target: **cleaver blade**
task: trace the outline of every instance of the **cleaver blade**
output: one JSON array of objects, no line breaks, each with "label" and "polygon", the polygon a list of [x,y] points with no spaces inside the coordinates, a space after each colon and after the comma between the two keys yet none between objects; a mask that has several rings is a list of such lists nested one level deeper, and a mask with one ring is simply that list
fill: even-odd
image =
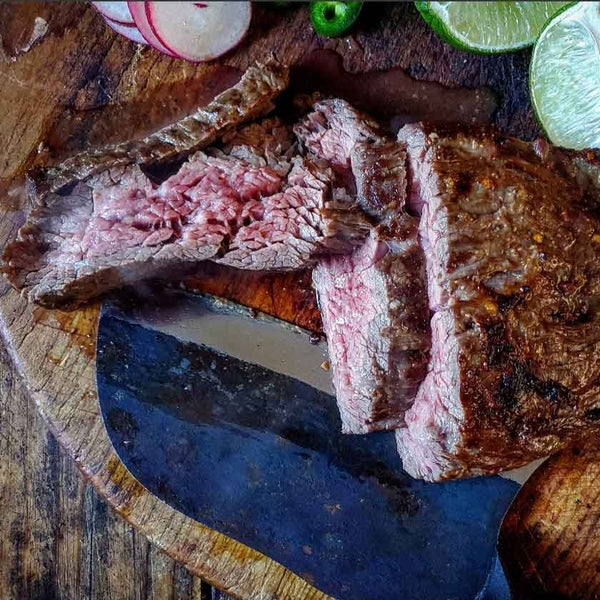
[{"label": "cleaver blade", "polygon": [[144,327],[172,336],[182,341],[205,345],[225,354],[299,380],[329,394],[334,393],[327,357],[327,348],[323,337],[295,325],[233,302],[207,294],[193,294],[168,288],[150,296],[143,296],[135,292],[117,298],[106,309],[109,314],[119,314],[121,318]]},{"label": "cleaver blade", "polygon": [[511,597],[495,552],[500,521],[519,488],[516,483],[497,476],[429,485],[403,473],[392,431],[366,435],[343,435],[329,372],[320,367],[327,357],[323,342],[315,343],[309,332],[230,302],[167,288],[151,293],[128,292],[103,305],[98,331],[97,380],[100,409],[110,438],[125,467],[151,492],[184,514],[271,557],[331,596],[343,600],[372,600],[452,598],[456,600],[507,600]]}]

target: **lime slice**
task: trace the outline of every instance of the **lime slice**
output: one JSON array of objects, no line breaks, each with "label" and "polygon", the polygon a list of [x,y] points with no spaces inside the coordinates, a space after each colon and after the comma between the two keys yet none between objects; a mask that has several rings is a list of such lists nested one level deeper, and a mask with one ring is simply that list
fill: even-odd
[{"label": "lime slice", "polygon": [[547,20],[569,2],[519,2],[497,1],[465,2],[452,1],[448,2],[416,2],[417,7],[423,17],[440,36],[450,43],[462,49],[482,53],[496,53],[517,50],[533,44]]},{"label": "lime slice", "polygon": [[530,68],[530,94],[537,117],[548,137],[554,144],[572,149],[595,148],[600,146],[600,2],[582,2],[570,6],[555,16],[542,31],[533,52]]}]

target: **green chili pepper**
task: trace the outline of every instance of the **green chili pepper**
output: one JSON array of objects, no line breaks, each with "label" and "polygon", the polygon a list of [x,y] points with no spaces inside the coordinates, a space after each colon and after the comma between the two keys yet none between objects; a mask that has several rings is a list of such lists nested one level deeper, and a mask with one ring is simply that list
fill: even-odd
[{"label": "green chili pepper", "polygon": [[362,2],[324,1],[311,3],[310,10],[310,14],[311,22],[315,31],[320,35],[328,37],[338,37],[348,30],[356,20],[362,8]]}]

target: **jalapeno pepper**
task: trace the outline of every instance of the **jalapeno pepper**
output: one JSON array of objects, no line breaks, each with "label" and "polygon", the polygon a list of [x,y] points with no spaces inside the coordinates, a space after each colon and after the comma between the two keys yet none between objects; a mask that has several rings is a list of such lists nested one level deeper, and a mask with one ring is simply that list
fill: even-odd
[{"label": "jalapeno pepper", "polygon": [[338,37],[348,30],[356,20],[362,8],[362,2],[324,1],[311,3],[310,8],[310,17],[314,30],[320,35],[328,37]]}]

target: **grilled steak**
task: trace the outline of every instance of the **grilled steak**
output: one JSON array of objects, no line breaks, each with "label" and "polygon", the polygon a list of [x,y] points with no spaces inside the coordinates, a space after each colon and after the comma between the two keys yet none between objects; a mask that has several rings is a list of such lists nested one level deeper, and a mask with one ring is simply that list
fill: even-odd
[{"label": "grilled steak", "polygon": [[[38,202],[15,242],[3,253],[7,278],[34,301],[50,307],[70,307],[117,286],[156,276],[181,276],[205,259],[244,269],[271,270],[304,269],[318,261],[313,277],[323,318],[344,431],[352,434],[394,428],[405,470],[429,481],[499,472],[556,451],[585,430],[600,431],[600,162],[594,156],[555,149],[542,142],[528,144],[484,130],[430,129],[420,124],[403,127],[396,142],[386,138],[372,121],[340,99],[320,102],[293,130],[274,117],[240,128],[240,124],[266,112],[287,82],[287,72],[274,61],[249,71],[238,85],[192,116],[143,140],[87,153],[32,176]],[[157,180],[156,165],[171,169]]]},{"label": "grilled steak", "polygon": [[407,427],[396,434],[405,469],[414,476],[431,480],[491,473],[518,466],[558,450],[586,428],[592,431],[600,426],[600,226],[597,216],[598,169],[581,155],[566,153],[501,137],[491,132],[431,131],[421,125],[409,125],[401,130],[399,139],[407,145],[411,180],[410,207],[420,214],[420,237],[426,261],[432,337],[430,365],[412,408],[406,414]]},{"label": "grilled steak", "polygon": [[[6,249],[4,270],[11,282],[32,300],[46,306],[73,306],[112,288],[156,276],[179,276],[199,262],[210,259],[244,269],[281,270],[303,269],[311,265],[321,253],[346,251],[364,239],[368,227],[352,199],[333,185],[334,174],[326,164],[297,156],[285,158],[293,146],[289,130],[271,119],[258,133],[257,125],[233,138],[222,148],[196,153],[160,185],[153,183],[137,164],[111,168],[78,184],[73,192],[47,194],[32,212],[18,239]],[[248,141],[251,134],[256,138],[253,146],[237,142]]]},{"label": "grilled steak", "polygon": [[289,83],[289,70],[272,58],[264,64],[259,63],[248,68],[238,84],[218,95],[214,100],[191,115],[150,135],[144,139],[91,150],[67,160],[58,166],[33,169],[28,175],[32,191],[37,195],[58,191],[68,185],[85,179],[106,169],[131,164],[157,164],[183,158],[191,152],[207,147],[219,137],[247,122],[258,118],[273,110],[273,102]]},{"label": "grilled steak", "polygon": [[298,138],[306,149],[312,154],[328,161],[342,180],[354,180],[350,169],[352,151],[357,143],[373,142],[382,141],[383,137],[377,124],[365,115],[356,110],[344,100],[338,99],[329,99],[314,104],[313,111],[295,126],[294,130]]},{"label": "grilled steak", "polygon": [[348,433],[363,433],[380,429],[396,428],[404,424],[404,411],[411,405],[419,384],[425,376],[430,341],[423,255],[417,240],[418,220],[405,212],[406,184],[404,177],[405,153],[401,144],[384,139],[373,124],[343,101],[333,100],[317,104],[314,111],[295,130],[310,152],[328,160],[346,186],[356,190],[358,201],[363,209],[373,219],[374,229],[364,245],[348,256],[332,256],[322,259],[314,271],[313,278],[322,314],[333,372],[333,379],[344,431]]}]

